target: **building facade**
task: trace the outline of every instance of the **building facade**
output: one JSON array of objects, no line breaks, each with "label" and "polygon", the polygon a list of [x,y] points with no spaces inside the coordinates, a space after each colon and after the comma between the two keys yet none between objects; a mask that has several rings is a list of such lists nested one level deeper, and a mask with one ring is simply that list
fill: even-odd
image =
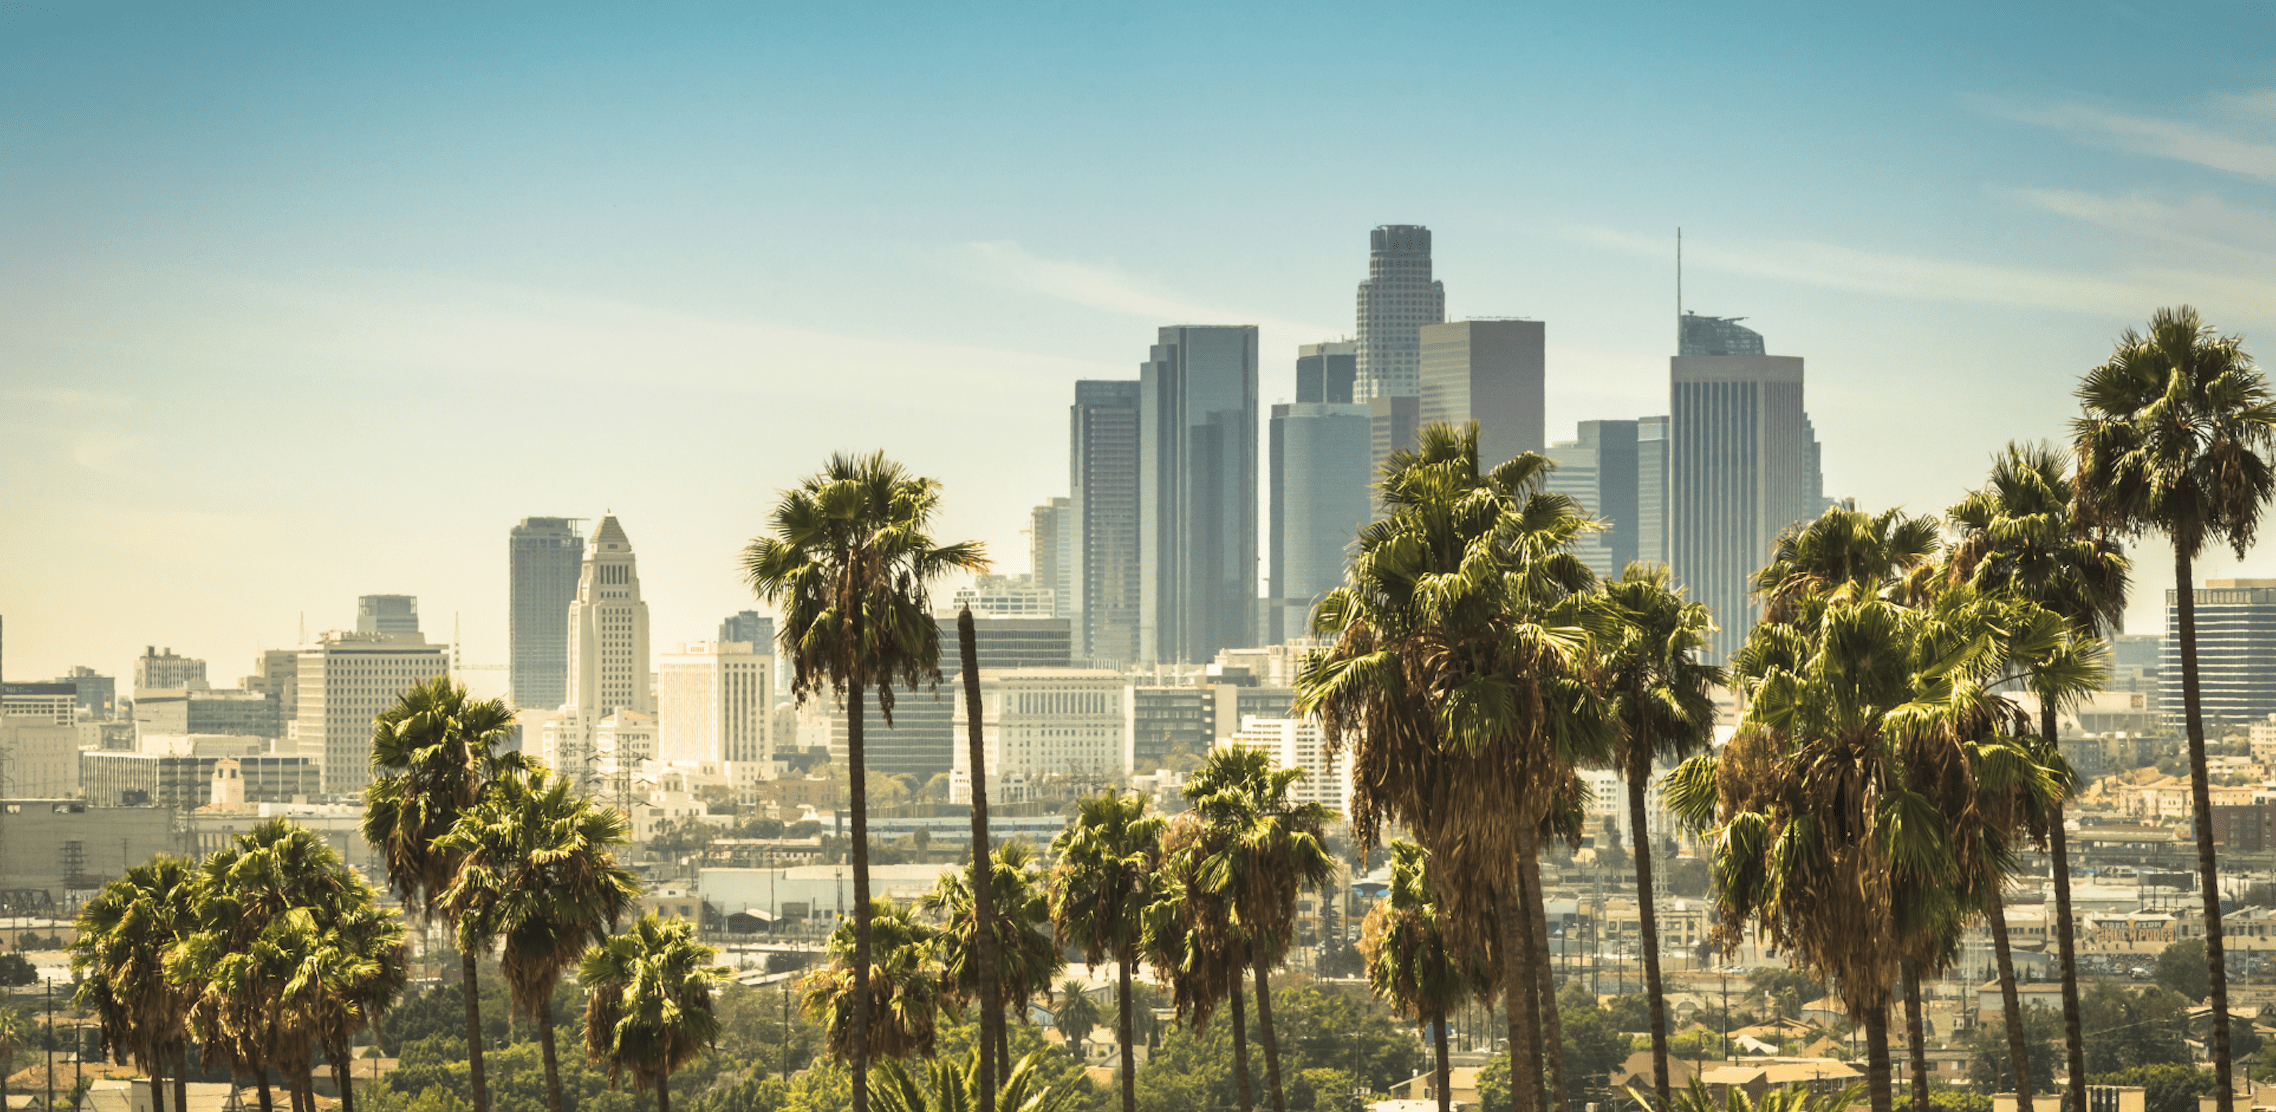
[{"label": "building facade", "polygon": [[1238,728],[1216,744],[1265,752],[1270,758],[1274,769],[1301,769],[1306,774],[1292,785],[1289,796],[1292,802],[1321,804],[1341,813],[1346,810],[1351,788],[1350,764],[1328,744],[1322,728],[1313,720],[1249,715]]},{"label": "building facade", "polygon": [[707,642],[680,646],[679,652],[664,655],[658,663],[658,728],[661,759],[668,761],[761,762],[772,760],[773,659],[766,646],[740,642]]},{"label": "building facade", "polygon": [[362,633],[419,633],[417,601],[414,596],[383,594],[358,596],[356,631]]},{"label": "building facade", "polygon": [[1419,225],[1384,225],[1370,231],[1369,278],[1359,284],[1357,294],[1357,353],[1353,399],[1358,402],[1388,396],[1416,396],[1420,394],[1420,328],[1445,321],[1444,285],[1432,277],[1431,230]]},{"label": "building facade", "polygon": [[267,695],[275,699],[280,723],[289,723],[297,717],[298,671],[299,650],[262,650],[256,658],[254,673],[239,679],[239,690]]},{"label": "building facade", "polygon": [[750,645],[753,652],[772,655],[775,647],[775,627],[773,617],[746,609],[721,621],[716,642],[740,642]]},{"label": "building facade", "polygon": [[620,707],[648,713],[654,710],[650,688],[649,614],[641,595],[635,557],[628,538],[613,515],[605,516],[592,537],[573,599],[566,613],[568,636],[568,692],[564,704],[603,713]]},{"label": "building facade", "polygon": [[147,688],[203,688],[207,686],[206,662],[201,659],[178,656],[168,647],[161,651],[155,647],[146,647],[145,655],[135,660],[133,672],[133,686],[136,690]]},{"label": "building facade", "polygon": [[298,713],[292,728],[298,752],[321,759],[325,793],[359,792],[368,784],[372,722],[406,690],[448,673],[447,646],[429,644],[417,633],[363,633],[329,631],[322,634],[317,645],[300,651],[297,672],[299,684]]},{"label": "building facade", "polygon": [[[2231,579],[2209,579],[2194,593],[2196,641],[2202,718],[2209,727],[2248,728],[2276,712],[2276,579]],[[2178,636],[2178,591],[2166,590],[2166,625],[2157,672],[2159,711],[2167,725],[2180,726],[2185,718]]]},{"label": "building facade", "polygon": [[1268,592],[1263,639],[1272,644],[1307,633],[1310,607],[1324,592],[1343,583],[1349,549],[1371,516],[1372,424],[1368,407],[1352,404],[1302,402],[1273,405],[1268,438]]},{"label": "building facade", "polygon": [[83,666],[73,666],[68,674],[53,681],[58,684],[69,684],[74,688],[78,708],[83,715],[105,721],[115,716],[117,711],[116,684],[113,677],[98,674],[93,669]]},{"label": "building facade", "polygon": [[1636,513],[1636,558],[1644,562],[1665,564],[1668,560],[1668,475],[1669,459],[1668,418],[1664,415],[1640,418],[1637,422],[1636,443],[1637,476]]},{"label": "building facade", "polygon": [[1031,510],[1030,535],[1030,580],[1033,587],[1051,591],[1053,604],[1048,616],[1069,617],[1071,610],[1069,602],[1074,524],[1070,497],[1055,497]]},{"label": "building facade", "polygon": [[266,692],[227,689],[209,690],[146,690],[134,701],[133,714],[139,733],[168,735],[211,734],[282,738],[285,734],[285,723],[278,700]]},{"label": "building facade", "polygon": [[509,695],[515,706],[553,708],[567,701],[568,638],[567,613],[576,596],[583,563],[584,540],[577,530],[579,519],[559,517],[526,517],[509,531]]},{"label": "building facade", "polygon": [[[1123,682],[1119,673],[1103,669],[1044,668],[982,669],[980,679],[981,726],[987,787],[990,800],[1010,802],[1024,797],[1026,789],[1044,777],[1088,778],[1104,786],[1124,770]],[[950,801],[970,802],[972,773],[968,746],[956,746],[950,773]],[[954,718],[965,721],[964,686],[958,685]]]},{"label": "building facade", "polygon": [[1161,328],[1140,375],[1139,529],[1140,561],[1139,661],[1206,662],[1221,648],[1254,645],[1257,602],[1258,329],[1254,326],[1173,326]]},{"label": "building facade", "polygon": [[1552,443],[1545,454],[1556,466],[1545,483],[1545,489],[1568,496],[1606,528],[1579,538],[1573,551],[1600,576],[1615,577],[1639,556],[1638,504],[1639,500],[1638,420],[1601,420],[1580,422],[1575,440]]},{"label": "building facade", "polygon": [[[937,774],[949,772],[954,755],[964,749],[964,734],[954,712],[954,693],[962,688],[962,673],[954,613],[936,615],[942,646],[940,683],[895,689],[891,726],[887,725],[875,691],[868,693],[864,722],[865,769],[889,775],[912,777],[921,785]],[[981,616],[975,613],[975,653],[982,671],[1019,668],[1066,668],[1071,666],[1072,636],[1069,618]],[[849,757],[845,715],[834,699],[826,702],[831,760],[842,765]]]},{"label": "building facade", "polygon": [[233,761],[238,765],[244,801],[249,803],[305,801],[322,793],[319,763],[305,755],[265,754],[226,756],[219,754],[84,752],[78,754],[83,795],[90,804],[100,807],[151,807],[188,811],[207,804],[210,785],[222,760]]},{"label": "building facade", "polygon": [[1356,381],[1359,345],[1355,340],[1299,345],[1297,361],[1297,403],[1349,404],[1354,402],[1354,386]]},{"label": "building facade", "polygon": [[1067,516],[1070,533],[1066,574],[1069,588],[1068,613],[1077,637],[1076,656],[1099,666],[1122,666],[1137,662],[1140,602],[1139,477],[1139,381],[1081,380],[1076,383],[1075,402],[1070,411],[1070,495]]},{"label": "building facade", "polygon": [[1466,321],[1424,325],[1420,330],[1420,423],[1458,425],[1474,420],[1479,424],[1479,461],[1481,470],[1490,469],[1527,452],[1542,452],[1545,446],[1545,323],[1518,319],[1475,319]]}]

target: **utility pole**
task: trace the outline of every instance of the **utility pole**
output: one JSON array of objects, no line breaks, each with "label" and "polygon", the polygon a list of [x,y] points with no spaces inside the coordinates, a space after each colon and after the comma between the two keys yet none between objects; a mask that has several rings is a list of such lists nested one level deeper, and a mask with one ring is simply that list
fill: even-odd
[{"label": "utility pole", "polygon": [[790,1041],[790,980],[786,974],[782,986],[782,1023],[781,1060],[783,1080],[786,1086],[790,1083],[791,1071],[788,1056],[788,1049]]},{"label": "utility pole", "polygon": [[54,1109],[53,1090],[53,1056],[54,1050],[53,1017],[53,981],[50,977],[46,982],[47,1037],[46,1042],[46,1107],[50,1110]]}]

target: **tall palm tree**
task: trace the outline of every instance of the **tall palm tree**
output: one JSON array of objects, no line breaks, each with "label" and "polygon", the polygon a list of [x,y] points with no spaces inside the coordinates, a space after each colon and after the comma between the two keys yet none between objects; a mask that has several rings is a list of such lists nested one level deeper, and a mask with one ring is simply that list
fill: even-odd
[{"label": "tall palm tree", "polygon": [[2193,563],[2209,543],[2227,544],[2241,560],[2254,538],[2263,509],[2276,485],[2268,455],[2276,445],[2276,407],[2267,382],[2235,336],[2222,337],[2190,307],[2156,310],[2146,332],[2125,331],[2108,361],[2088,372],[2076,390],[2084,414],[2072,423],[2078,466],[2074,487],[2078,515],[2086,524],[2126,535],[2162,534],[2171,542],[2175,558],[2176,640],[2181,666],[2183,713],[2191,764],[2192,800],[2210,981],[2217,1112],[2232,1112],[2233,1094],[2227,982],[2197,655]]},{"label": "tall palm tree", "polygon": [[1132,977],[1143,935],[1143,911],[1152,892],[1152,878],[1159,865],[1165,820],[1150,810],[1146,796],[1109,791],[1082,798],[1072,821],[1054,840],[1051,851],[1056,860],[1050,891],[1051,914],[1060,944],[1078,947],[1093,966],[1111,957],[1119,969],[1117,1031],[1121,1055],[1121,1092],[1124,1112],[1135,1112],[1134,1030],[1131,1009]]},{"label": "tall palm tree", "polygon": [[[1450,949],[1438,915],[1438,900],[1428,876],[1428,851],[1413,842],[1392,841],[1391,883],[1388,891],[1364,919],[1360,946],[1370,985],[1377,997],[1390,1001],[1396,1015],[1431,1025],[1436,1052],[1436,1090],[1440,1112],[1451,1112],[1451,1099],[1447,1015],[1472,993],[1487,989],[1479,962]],[[1519,1085],[1513,1073],[1513,1090]]]},{"label": "tall palm tree", "polygon": [[1253,1108],[1243,981],[1252,951],[1229,892],[1210,885],[1203,875],[1208,828],[1200,814],[1190,810],[1169,820],[1161,838],[1161,864],[1152,879],[1148,899],[1143,908],[1140,950],[1168,989],[1179,1019],[1196,1031],[1205,1030],[1218,1004],[1229,1004],[1234,1054],[1234,1083],[1241,1112]]},{"label": "tall palm tree", "polygon": [[732,978],[728,967],[710,964],[717,951],[696,942],[692,925],[685,920],[660,918],[652,912],[635,921],[625,933],[611,936],[587,950],[579,963],[579,982],[589,992],[585,1021],[585,1045],[589,1061],[607,1063],[611,1088],[628,1073],[636,1090],[655,1088],[658,1112],[669,1112],[669,1077],[717,1040],[721,1025],[713,1010],[712,987]]},{"label": "tall palm tree", "polygon": [[1714,626],[1707,608],[1671,586],[1667,567],[1631,565],[1620,579],[1604,584],[1605,595],[1624,614],[1619,636],[1603,649],[1603,682],[1619,735],[1618,762],[1626,781],[1631,843],[1634,851],[1657,1107],[1667,1109],[1672,1099],[1667,1046],[1667,1021],[1660,967],[1646,793],[1655,761],[1677,762],[1705,749],[1712,739],[1715,712],[1712,691],[1727,682],[1721,668],[1703,662]]},{"label": "tall palm tree", "polygon": [[[1949,557],[1950,574],[1987,590],[2006,591],[2030,600],[2068,620],[2076,639],[2097,640],[2121,623],[2130,565],[2117,544],[2106,535],[2089,535],[2074,512],[2069,456],[2053,446],[2011,443],[1996,457],[1987,483],[1946,512],[1958,535]],[[2071,1108],[2086,1107],[2086,1072],[2075,950],[2075,925],[2065,827],[2059,812],[2047,826],[2054,882],[2056,930]],[[2032,672],[2031,687],[2038,703],[2041,743],[2048,753],[2059,753],[2055,727],[2061,700],[2050,668]]]},{"label": "tall palm tree", "polygon": [[1274,1112],[1285,1112],[1285,1100],[1270,1007],[1269,973],[1293,941],[1299,892],[1324,886],[1334,875],[1334,860],[1325,847],[1324,828],[1336,816],[1322,804],[1294,800],[1292,788],[1307,774],[1302,768],[1275,769],[1267,752],[1240,746],[1215,747],[1186,780],[1182,791],[1204,822],[1200,876],[1209,891],[1229,897],[1231,911],[1249,946],[1248,962],[1256,982],[1259,1029]]},{"label": "tall palm tree", "polygon": [[618,864],[613,851],[629,841],[629,823],[619,811],[596,806],[590,796],[573,791],[571,781],[541,766],[521,775],[507,776],[493,782],[482,800],[464,812],[436,847],[461,859],[457,877],[443,895],[442,906],[457,923],[461,952],[486,952],[502,943],[500,966],[515,1008],[538,1026],[550,1109],[563,1112],[552,1010],[553,991],[563,975],[576,968],[588,948],[605,940],[637,897],[640,885],[630,872]]},{"label": "tall palm tree", "polygon": [[[465,686],[440,676],[406,691],[375,720],[362,835],[379,853],[391,886],[404,903],[430,922],[457,872],[460,855],[436,847],[464,811],[476,804],[488,784],[523,765],[520,753],[500,750],[514,729],[514,713],[502,700],[472,700]],[[473,1112],[489,1112],[477,983],[477,952],[461,949],[462,978]]]},{"label": "tall palm tree", "polygon": [[[935,950],[945,973],[948,996],[959,1004],[976,1003],[981,1007],[1016,1011],[1025,1023],[1028,1003],[1036,995],[1047,995],[1066,962],[1048,928],[1051,916],[1036,853],[1027,841],[1011,841],[990,854],[990,896],[995,984],[981,984],[977,958],[981,933],[974,890],[962,871],[944,873],[921,901],[924,911],[945,921]],[[996,1066],[1009,1075],[1008,1036],[999,1016]]]},{"label": "tall palm tree", "polygon": [[1063,1035],[1067,1049],[1079,1061],[1087,1060],[1086,1042],[1089,1033],[1100,1026],[1102,1016],[1096,1002],[1089,997],[1087,986],[1082,980],[1068,978],[1058,987],[1053,1024]]},{"label": "tall palm tree", "polygon": [[[938,681],[939,631],[930,613],[928,588],[947,573],[985,570],[984,550],[974,541],[935,546],[928,532],[939,506],[939,483],[910,474],[878,452],[861,456],[833,455],[823,470],[785,493],[771,517],[772,534],[751,540],[742,558],[745,581],[762,601],[779,605],[785,618],[780,638],[783,653],[794,665],[792,692],[800,702],[829,692],[843,707],[847,729],[855,918],[853,968],[868,969],[872,907],[868,853],[864,711],[872,688],[881,714],[890,728],[896,681],[914,689],[919,682]],[[853,1111],[867,1112],[867,1024],[854,1024],[850,1032]],[[867,1014],[867,978],[853,979],[853,1011]]]},{"label": "tall palm tree", "polygon": [[355,1097],[351,1072],[352,1039],[357,1033],[377,1027],[381,1013],[399,997],[407,982],[405,929],[399,915],[376,906],[371,889],[358,878],[346,899],[317,936],[298,949],[299,964],[283,990],[294,1006],[307,1009],[317,1045],[323,1048],[339,1092],[342,1112],[354,1112]]},{"label": "tall palm tree", "polygon": [[[1570,549],[1574,539],[1594,527],[1567,497],[1542,490],[1550,462],[1530,453],[1486,471],[1479,466],[1476,425],[1457,430],[1438,424],[1422,430],[1417,448],[1392,453],[1379,484],[1387,516],[1361,529],[1346,586],[1328,592],[1313,610],[1312,632],[1333,643],[1308,657],[1297,682],[1296,709],[1319,719],[1333,744],[1350,746],[1354,785],[1350,816],[1357,841],[1370,845],[1384,822],[1396,823],[1431,851],[1446,931],[1464,952],[1505,946],[1514,960],[1501,962],[1512,1046],[1535,1054],[1542,1045],[1528,1019],[1540,976],[1529,953],[1517,953],[1522,864],[1536,853],[1539,826],[1574,763],[1602,763],[1611,731],[1585,709],[1598,698],[1587,674],[1593,638],[1612,635],[1617,615],[1586,595],[1595,578]],[[1532,1085],[1513,1085],[1518,1112],[1535,1112],[1540,1096]]]},{"label": "tall palm tree", "polygon": [[185,1041],[188,1016],[197,994],[195,985],[177,985],[164,976],[166,954],[195,928],[193,913],[194,874],[190,862],[162,854],[144,864],[128,867],[86,904],[78,918],[72,950],[72,970],[79,982],[74,999],[97,1016],[104,1042],[121,1065],[131,1059],[150,1074],[153,1112],[165,1112],[165,1072],[175,1049]]},{"label": "tall palm tree", "polygon": [[[974,915],[978,922],[995,922],[992,885],[988,878],[992,867],[985,735],[975,620],[968,605],[959,608],[957,627],[967,733],[971,834],[970,840],[971,886],[975,902]],[[1001,1012],[994,999],[983,999],[980,1015],[976,1086],[980,1097],[980,1112],[995,1112],[996,1072],[985,1047],[1008,1045]],[[997,983],[996,937],[990,932],[977,932],[974,956],[976,981],[983,986]]]},{"label": "tall palm tree", "polygon": [[[872,963],[864,995],[856,997],[854,920],[842,919],[825,944],[829,963],[810,972],[803,981],[802,1006],[807,1015],[823,1023],[825,1051],[841,1062],[851,1063],[856,1029],[860,1029],[867,1049],[880,1059],[933,1054],[937,1013],[942,1002],[944,975],[938,959],[939,931],[916,918],[912,910],[879,897],[872,910]],[[866,1007],[870,1022],[857,1025],[853,1019]]]}]

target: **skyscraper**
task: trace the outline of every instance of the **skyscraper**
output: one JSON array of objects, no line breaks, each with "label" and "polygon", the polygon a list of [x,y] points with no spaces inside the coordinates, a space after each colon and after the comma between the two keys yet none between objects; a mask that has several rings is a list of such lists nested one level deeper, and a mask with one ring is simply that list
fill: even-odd
[{"label": "skyscraper", "polygon": [[1139,422],[1140,662],[1207,662],[1222,648],[1254,645],[1257,595],[1258,328],[1247,326],[1164,326],[1141,369]]},{"label": "skyscraper", "polygon": [[648,611],[641,597],[634,555],[629,540],[613,515],[604,516],[584,561],[575,597],[565,614],[568,633],[568,695],[564,704],[604,714],[618,708],[654,713],[649,681],[650,669]]},{"label": "skyscraper", "polygon": [[528,517],[511,530],[509,540],[509,697],[517,706],[536,708],[555,708],[567,700],[568,633],[567,613],[576,595],[585,544],[576,527],[578,519],[558,517]]},{"label": "skyscraper", "polygon": [[1414,396],[1420,393],[1420,328],[1425,325],[1441,323],[1445,318],[1444,284],[1432,278],[1431,231],[1419,225],[1386,225],[1372,229],[1368,279],[1359,284],[1357,295],[1358,350],[1353,400],[1362,401],[1385,396]]},{"label": "skyscraper", "polygon": [[144,657],[135,659],[133,670],[133,688],[138,691],[147,688],[178,688],[203,689],[207,687],[206,662],[202,659],[179,656],[168,647],[161,653],[156,646],[148,646]]},{"label": "skyscraper", "polygon": [[[2208,579],[2194,594],[2201,709],[2205,723],[2239,730],[2266,721],[2276,710],[2276,579]],[[2162,716],[2168,725],[2181,725],[2185,711],[2178,637],[2178,590],[2166,590],[2166,616],[2157,672]]]},{"label": "skyscraper", "polygon": [[1641,417],[1637,423],[1637,559],[1647,563],[1666,563],[1668,559],[1668,416]]},{"label": "skyscraper", "polygon": [[1570,496],[1583,510],[1606,526],[1602,531],[1584,535],[1573,550],[1600,576],[1617,577],[1639,554],[1638,504],[1639,500],[1638,420],[1600,420],[1580,422],[1576,439],[1550,445],[1546,454],[1556,467],[1545,484],[1546,490]]},{"label": "skyscraper", "polygon": [[358,596],[356,633],[419,633],[417,602],[415,596],[384,594]]},{"label": "skyscraper", "polygon": [[1347,548],[1371,515],[1369,487],[1372,462],[1372,420],[1368,405],[1300,402],[1273,405],[1269,429],[1269,561],[1265,640],[1272,643],[1307,634],[1310,607],[1321,594],[1343,582]]},{"label": "skyscraper", "polygon": [[1706,316],[1685,312],[1679,318],[1679,356],[1760,356],[1766,353],[1763,338],[1760,334],[1741,325],[1744,317],[1723,318]]},{"label": "skyscraper", "polygon": [[429,644],[416,632],[331,632],[322,633],[317,645],[300,650],[295,671],[299,685],[295,734],[299,753],[321,756],[323,791],[335,794],[362,790],[369,782],[372,721],[407,689],[448,672],[447,646]]},{"label": "skyscraper", "polygon": [[[1746,354],[1678,355],[1672,359],[1669,467],[1670,562],[1676,582],[1709,607],[1718,625],[1712,659],[1719,663],[1743,642],[1754,620],[1749,594],[1752,575],[1767,561],[1777,534],[1788,525],[1818,513],[1810,483],[1811,449],[1804,410],[1804,366],[1802,358]],[[1692,347],[1695,333],[1728,350],[1761,349],[1761,337],[1727,319],[1684,316],[1685,347]]]},{"label": "skyscraper", "polygon": [[1031,510],[1030,537],[1031,587],[1054,591],[1052,615],[1066,618],[1071,612],[1070,595],[1071,552],[1074,532],[1070,497],[1055,497]]},{"label": "skyscraper", "polygon": [[1545,446],[1545,323],[1518,319],[1490,319],[1424,325],[1420,330],[1420,424],[1477,422],[1480,426],[1480,468],[1492,468],[1528,452],[1541,452]]},{"label": "skyscraper", "polygon": [[1070,540],[1067,569],[1075,658],[1102,666],[1121,666],[1137,662],[1140,594],[1138,381],[1079,380],[1070,414]]},{"label": "skyscraper", "polygon": [[1358,346],[1355,340],[1299,345],[1297,364],[1297,403],[1351,403],[1357,374]]},{"label": "skyscraper", "polygon": [[745,609],[721,621],[717,639],[721,642],[739,642],[750,644],[754,652],[764,655],[772,655],[774,651],[774,617]]}]

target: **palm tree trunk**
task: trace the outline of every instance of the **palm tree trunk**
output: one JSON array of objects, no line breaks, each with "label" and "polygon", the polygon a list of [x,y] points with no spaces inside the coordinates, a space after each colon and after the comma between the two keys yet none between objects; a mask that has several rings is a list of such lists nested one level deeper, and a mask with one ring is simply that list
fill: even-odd
[{"label": "palm tree trunk", "polygon": [[274,1112],[267,1068],[263,1065],[256,1074],[256,1084],[259,1112]]},{"label": "palm tree trunk", "polygon": [[327,1055],[339,1096],[339,1104],[340,1112],[354,1112],[354,1101],[352,1067],[352,1060],[349,1054],[345,1052],[335,1054],[328,1047]]},{"label": "palm tree trunk", "polygon": [[1242,987],[1236,979],[1230,999],[1232,1031],[1235,1055],[1235,1081],[1239,1112],[1252,1112],[1252,1105],[1245,1011]]},{"label": "palm tree trunk", "polygon": [[2009,943],[2001,886],[2002,878],[1993,877],[1986,905],[1987,929],[1992,936],[1999,977],[2009,1053],[2013,1073],[2017,1112],[2032,1112],[2031,1086],[2023,1021]]},{"label": "palm tree trunk", "polygon": [[[990,869],[991,850],[987,809],[985,752],[979,671],[974,620],[968,606],[960,609],[957,624],[967,721],[972,835],[972,877],[975,923],[989,926],[977,931],[975,945],[978,983],[984,987],[997,984],[994,923]],[[979,1068],[979,1112],[994,1112],[996,1091],[995,1073],[987,1053],[981,1054]],[[1002,1016],[983,1001],[980,1035],[987,1046],[991,1023],[1001,1026]]]},{"label": "palm tree trunk", "polygon": [[1659,946],[1654,903],[1654,880],[1646,817],[1646,791],[1650,768],[1650,738],[1631,739],[1627,786],[1645,968],[1655,1093],[1659,1109],[1671,1108],[1671,1088],[1666,1011],[1659,956]]},{"label": "palm tree trunk", "polygon": [[[1008,1046],[1008,1032],[1011,1019],[1010,1008],[999,1009],[996,1017],[995,1048],[997,1059],[997,1076],[1008,1080],[1011,1068]],[[1019,1006],[1024,1014],[1024,1000]]]},{"label": "palm tree trunk", "polygon": [[479,1008],[477,984],[477,956],[470,950],[462,951],[462,982],[465,1020],[467,1028],[470,1074],[470,1098],[473,1112],[487,1112],[488,1106],[483,1047],[483,1034]]},{"label": "palm tree trunk", "polygon": [[1537,1080],[1540,1071],[1537,1017],[1534,1007],[1535,992],[1529,967],[1529,949],[1522,945],[1524,917],[1520,884],[1500,895],[1497,909],[1502,930],[1501,947],[1503,954],[1503,996],[1508,1022],[1512,1105],[1514,1112],[1539,1112],[1539,1086]]},{"label": "palm tree trunk", "polygon": [[1872,1112],[1893,1112],[1891,1065],[1889,1054],[1887,1009],[1883,1007],[1871,1010],[1866,1017],[1866,1029],[1868,1064],[1867,1080]]},{"label": "palm tree trunk", "polygon": [[1273,1112],[1286,1112],[1275,1032],[1272,1023],[1268,964],[1262,938],[1252,938],[1252,957],[1258,996],[1257,1004],[1259,1027]]},{"label": "palm tree trunk", "polygon": [[656,1112],[669,1112],[669,1098],[668,1093],[669,1077],[667,1073],[658,1079],[656,1087]]},{"label": "palm tree trunk", "polygon": [[1929,1112],[1928,1070],[1925,1042],[1925,1035],[1917,965],[1910,960],[1902,964],[1902,975],[1906,1014],[1906,1024],[1911,1076],[1911,1098],[1914,1112]]},{"label": "palm tree trunk", "polygon": [[[559,1078],[555,1031],[550,1014],[551,995],[549,992],[545,1014],[539,1020],[541,1048],[549,1106],[552,1112],[564,1112],[562,1091]],[[344,1108],[342,1112],[353,1112]]]},{"label": "palm tree trunk", "polygon": [[165,1052],[160,1048],[154,1055],[150,1070],[150,1082],[152,1098],[152,1112],[166,1112],[165,1083]]},{"label": "palm tree trunk", "polygon": [[1439,1112],[1451,1112],[1450,1072],[1447,1023],[1444,1010],[1440,1010],[1433,1017],[1435,1031],[1436,1093]]},{"label": "palm tree trunk", "polygon": [[176,1044],[175,1051],[176,1058],[174,1076],[174,1089],[175,1101],[174,1106],[178,1112],[186,1112],[186,1090],[188,1066],[187,1038]]},{"label": "palm tree trunk", "polygon": [[[2059,805],[2049,833],[2056,908],[2056,926],[2065,1036],[2069,1112],[2084,1112],[2087,1106],[2082,1027],[2082,1013],[2076,966],[2071,884],[2062,809]],[[2042,735],[2049,750],[2057,750],[2056,718],[2052,702],[2043,702],[2040,709]]]},{"label": "palm tree trunk", "polygon": [[[865,765],[863,741],[864,685],[857,679],[849,682],[846,702],[849,767],[850,852],[854,875],[855,925],[854,980],[852,1002],[854,1018],[850,1030],[852,1112],[868,1112],[868,1054],[867,1037],[870,1018],[871,925],[869,860],[867,843]],[[851,606],[853,640],[858,646],[862,636],[861,606]]]},{"label": "palm tree trunk", "polygon": [[1119,988],[1118,1013],[1121,1062],[1121,1085],[1123,1112],[1135,1112],[1135,1095],[1134,1084],[1135,1068],[1133,1038],[1134,1034],[1131,999],[1133,958],[1125,955],[1119,963]]},{"label": "palm tree trunk", "polygon": [[1570,1108],[1564,1064],[1560,1021],[1552,971],[1547,955],[1545,902],[1540,883],[1537,854],[1529,853],[1521,862],[1521,874],[1530,911],[1527,922],[1529,961],[1533,966],[1538,987],[1538,1004],[1543,1051],[1548,1061],[1549,1097],[1546,1107],[1553,1112],[1563,1112]]},{"label": "palm tree trunk", "polygon": [[2191,773],[2192,807],[2202,894],[2206,958],[2209,972],[2216,1112],[2233,1112],[2232,1054],[2218,868],[2214,845],[2196,640],[2192,557],[2176,542],[2176,598],[2178,642],[2181,656],[2184,711]]}]

